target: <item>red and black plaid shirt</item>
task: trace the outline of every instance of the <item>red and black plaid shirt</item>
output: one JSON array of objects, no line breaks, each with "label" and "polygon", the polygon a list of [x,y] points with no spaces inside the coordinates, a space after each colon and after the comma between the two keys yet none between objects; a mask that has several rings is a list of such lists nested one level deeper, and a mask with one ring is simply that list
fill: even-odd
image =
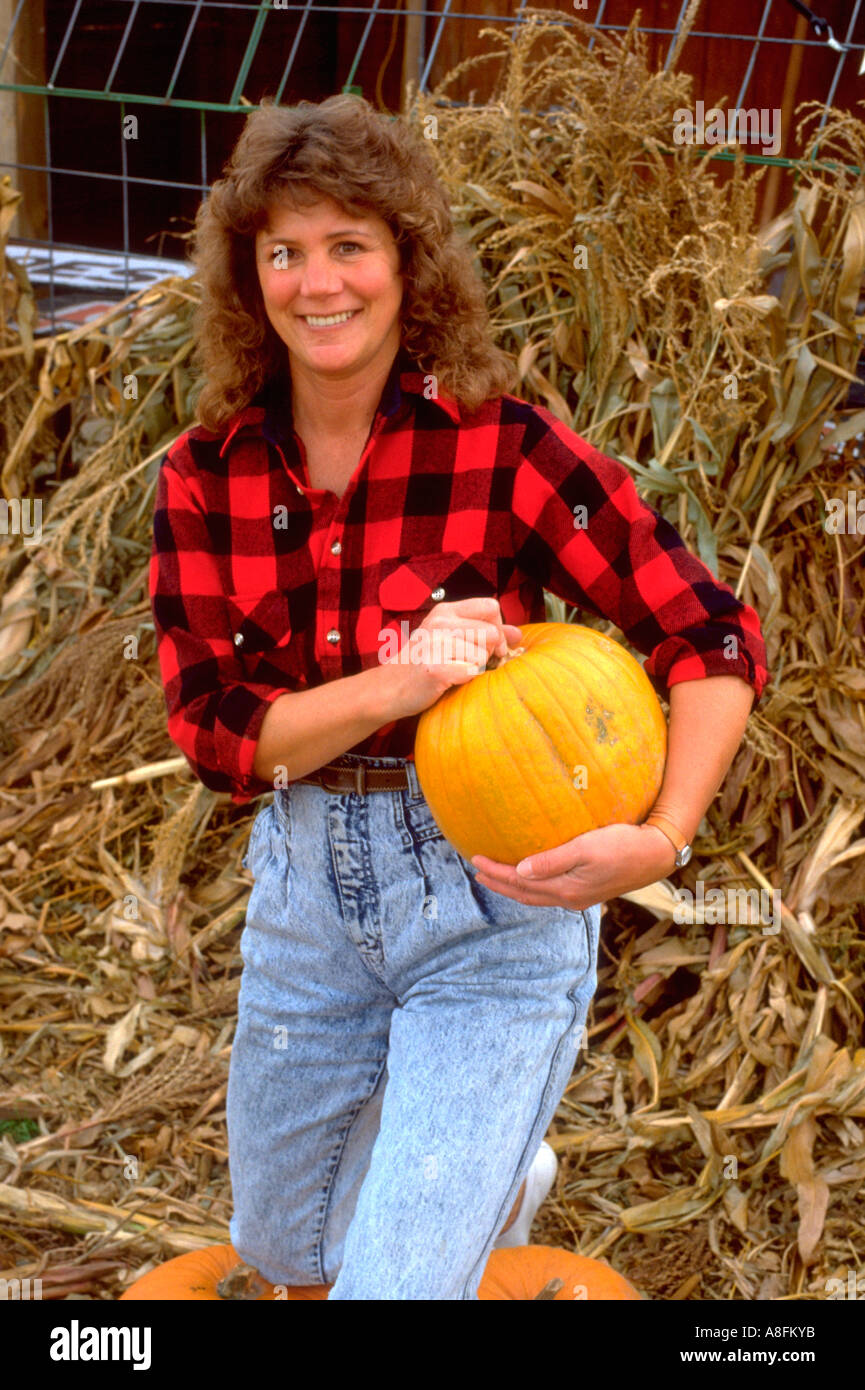
[{"label": "red and black plaid shirt", "polygon": [[[170,734],[202,783],[240,805],[273,788],[253,773],[254,749],[267,708],[276,697],[372,668],[380,659],[385,628],[401,635],[417,626],[436,601],[495,595],[506,623],[545,621],[544,588],[580,609],[612,620],[636,650],[646,655],[645,670],[662,696],[677,682],[735,673],[755,688],[755,705],[770,677],[758,616],[689,551],[671,525],[640,499],[626,467],[599,452],[546,410],[508,394],[488,402],[467,419],[447,394],[433,395],[431,382],[401,348],[393,364],[359,465],[343,496],[310,487],[302,446],[292,427],[289,384],[265,389],[219,436],[198,425],[185,433],[160,461],[149,583]],[[350,752],[412,758],[417,714],[384,725]]]}]

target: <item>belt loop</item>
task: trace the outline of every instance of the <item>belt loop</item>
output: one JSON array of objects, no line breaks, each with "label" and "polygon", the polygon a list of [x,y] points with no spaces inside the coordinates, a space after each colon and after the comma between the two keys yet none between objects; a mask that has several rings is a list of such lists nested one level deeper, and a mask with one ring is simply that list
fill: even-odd
[{"label": "belt loop", "polygon": [[355,768],[355,789],[358,795],[363,795],[366,791],[366,768],[365,764],[358,764]]},{"label": "belt loop", "polygon": [[408,791],[412,800],[419,800],[422,796],[414,762],[410,760],[406,760],[405,767]]}]

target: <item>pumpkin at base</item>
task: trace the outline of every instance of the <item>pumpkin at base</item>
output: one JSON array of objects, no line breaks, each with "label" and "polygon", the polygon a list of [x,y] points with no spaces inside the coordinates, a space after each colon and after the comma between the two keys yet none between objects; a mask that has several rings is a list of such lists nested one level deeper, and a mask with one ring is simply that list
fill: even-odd
[{"label": "pumpkin at base", "polygon": [[643,1296],[625,1278],[604,1262],[557,1247],[538,1245],[493,1249],[478,1291],[479,1301],[504,1300],[519,1301],[536,1300],[541,1296],[558,1301],[641,1301]]},{"label": "pumpkin at base", "polygon": [[639,824],[648,814],[660,793],[667,752],[667,723],[657,695],[641,664],[619,642],[578,624],[553,622],[522,625],[522,644],[464,684],[451,687],[419,716],[413,754],[419,783],[438,827],[465,860],[478,853],[512,866],[528,855],[555,847],[584,832],[615,823]]},{"label": "pumpkin at base", "polygon": [[[611,1267],[602,1262],[557,1247],[528,1246],[493,1249],[477,1292],[479,1301],[537,1300],[641,1300],[642,1295]],[[326,1300],[332,1285],[296,1286],[274,1286],[242,1261],[231,1244],[204,1247],[177,1257],[143,1275],[120,1296],[120,1300],[179,1301],[263,1301]]]},{"label": "pumpkin at base", "polygon": [[330,1285],[296,1286],[275,1286],[243,1262],[231,1243],[201,1247],[176,1257],[146,1273],[121,1294],[119,1300],[182,1301],[280,1301],[283,1297],[287,1300],[326,1300]]}]

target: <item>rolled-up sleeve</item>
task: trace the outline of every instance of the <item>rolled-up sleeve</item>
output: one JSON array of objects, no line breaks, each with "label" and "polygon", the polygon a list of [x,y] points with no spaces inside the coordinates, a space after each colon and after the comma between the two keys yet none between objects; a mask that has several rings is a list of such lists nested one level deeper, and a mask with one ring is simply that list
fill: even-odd
[{"label": "rolled-up sleeve", "polygon": [[270,703],[289,690],[247,683],[235,650],[224,593],[201,498],[194,476],[185,476],[173,466],[171,449],[161,461],[156,490],[149,583],[157,649],[166,704],[168,733],[202,783],[215,792],[228,793],[235,804],[244,804],[273,788],[254,774],[253,763],[260,729]]},{"label": "rolled-up sleeve", "polygon": [[640,497],[625,466],[597,450],[546,411],[535,411],[536,423],[526,433],[514,479],[513,507],[516,557],[521,568],[566,602],[614,622],[634,648],[648,657],[643,666],[657,692],[666,697],[672,684],[717,675],[738,675],[755,690],[754,708],[769,680],[766,649],[757,612],[742,602],[688,549],[675,529]]}]

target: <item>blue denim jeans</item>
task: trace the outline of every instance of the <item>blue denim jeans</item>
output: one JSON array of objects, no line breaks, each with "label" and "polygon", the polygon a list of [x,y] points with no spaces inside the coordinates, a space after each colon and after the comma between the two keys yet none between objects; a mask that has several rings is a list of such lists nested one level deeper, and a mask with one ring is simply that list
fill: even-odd
[{"label": "blue denim jeans", "polygon": [[240,949],[244,964],[227,1094],[229,1156],[234,1206],[229,1235],[240,1256],[275,1284],[331,1284],[334,1300],[475,1300],[486,1262],[572,1074],[595,981],[601,908],[579,911],[522,904],[477,883],[476,871],[441,834],[420,789],[413,763],[401,758],[347,756],[343,761],[409,768],[408,790],[335,794],[301,782],[275,791],[256,816],[244,862],[254,877]]}]

